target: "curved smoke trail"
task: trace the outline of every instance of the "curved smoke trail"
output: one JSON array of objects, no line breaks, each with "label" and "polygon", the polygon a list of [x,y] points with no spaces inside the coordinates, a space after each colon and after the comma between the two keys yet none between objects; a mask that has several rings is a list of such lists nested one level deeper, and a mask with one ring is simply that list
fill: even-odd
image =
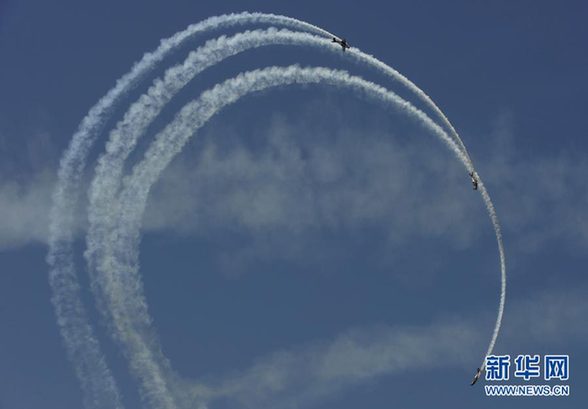
[{"label": "curved smoke trail", "polygon": [[[155,80],[152,86],[136,102],[131,105],[124,117],[110,134],[105,153],[98,161],[96,172],[89,195],[90,204],[89,218],[91,227],[88,234],[86,258],[90,267],[89,271],[93,275],[98,259],[106,260],[100,255],[101,249],[92,244],[105,241],[104,235],[112,231],[114,221],[108,216],[115,214],[112,207],[117,204],[114,200],[119,188],[118,181],[122,174],[124,162],[134,148],[140,137],[165,106],[177,93],[199,73],[229,57],[250,49],[270,45],[292,45],[313,47],[341,54],[338,48],[318,37],[311,34],[271,28],[266,30],[258,30],[239,33],[231,37],[222,37],[208,41],[205,45],[190,53],[184,62],[167,70],[161,80]],[[385,75],[399,81],[411,89],[418,88],[395,70],[372,57],[358,50],[350,54],[352,60],[376,69]],[[112,269],[102,268],[105,274],[112,274]],[[104,304],[98,295],[99,305]],[[96,277],[92,277],[92,283],[96,283]],[[100,309],[106,314],[104,307]]]},{"label": "curved smoke trail", "polygon": [[[172,97],[201,71],[231,56],[249,49],[268,45],[287,44],[318,47],[330,51],[339,51],[321,38],[308,34],[270,28],[237,34],[232,37],[222,37],[209,41],[202,47],[190,54],[183,64],[168,69],[162,80],[157,80],[151,88],[130,109],[111,135],[106,154],[99,162],[96,172],[100,177],[95,177],[90,196],[91,205],[89,218],[95,227],[89,231],[88,261],[92,265],[101,256],[94,254],[100,250],[90,244],[102,241],[97,235],[111,230],[113,220],[107,216],[112,213],[113,199],[119,187],[117,180],[122,173],[123,163],[134,147],[137,140],[151,122]],[[346,53],[355,61],[369,66],[398,81],[411,90],[439,116],[466,157],[468,171],[473,171],[473,165],[461,139],[446,117],[428,96],[400,73],[373,57],[357,50]],[[497,238],[501,267],[501,293],[498,317],[487,354],[491,353],[497,338],[503,313],[505,296],[505,260],[499,225],[491,200],[485,189],[481,187],[481,192],[492,222]],[[105,268],[106,273],[113,270]],[[124,136],[125,143],[120,142]]]},{"label": "curved smoke trail", "polygon": [[[180,152],[187,140],[216,113],[249,93],[284,85],[307,83],[318,83],[347,88],[400,110],[414,119],[444,142],[467,169],[468,159],[453,139],[424,113],[393,93],[380,86],[344,72],[322,68],[301,68],[297,66],[283,67],[271,67],[241,74],[203,93],[200,98],[184,106],[169,125],[156,136],[154,141],[145,154],[145,159],[134,167],[132,174],[124,183],[124,189],[120,196],[120,213],[113,223],[114,231],[105,237],[106,242],[94,242],[87,245],[102,249],[106,263],[96,263],[118,273],[116,278],[104,270],[98,272],[103,297],[108,299],[107,305],[110,309],[110,313],[116,320],[117,338],[121,341],[131,362],[143,384],[143,389],[152,392],[154,407],[169,395],[169,390],[159,381],[161,373],[167,372],[167,361],[161,361],[160,348],[146,330],[151,322],[141,288],[138,270],[138,250],[141,220],[151,186],[176,154]],[[141,339],[137,334],[147,334],[147,339]],[[153,368],[163,367],[152,374]]]},{"label": "curved smoke trail", "polygon": [[93,330],[89,323],[86,311],[81,299],[75,264],[73,260],[72,244],[75,233],[75,222],[74,217],[83,175],[88,155],[103,127],[105,122],[123,97],[152,71],[154,67],[178,47],[195,36],[210,30],[249,24],[276,24],[329,37],[333,34],[310,24],[288,17],[264,13],[253,13],[245,12],[213,17],[196,24],[191,25],[185,30],[161,42],[160,46],[153,52],[145,54],[141,60],[133,66],[130,72],[121,77],[113,88],[92,107],[79,126],[61,160],[50,214],[48,263],[50,267],[49,280],[52,291],[52,301],[66,350],[84,392],[84,405],[89,408],[121,408],[120,395],[111,373],[106,364]]},{"label": "curved smoke trail", "polygon": [[482,371],[485,369],[487,356],[492,354],[496,342],[499,334],[505,307],[506,293],[506,262],[500,225],[493,203],[485,186],[478,175],[479,183],[479,189],[481,193],[493,226],[498,246],[501,274],[501,282],[499,304],[496,322],[488,348],[480,367]]},{"label": "curved smoke trail", "polygon": [[[163,41],[161,46],[154,53],[146,54],[142,61],[135,65],[130,73],[121,78],[116,85],[90,112],[81,124],[61,162],[58,185],[54,194],[54,205],[52,210],[49,261],[51,266],[50,279],[54,295],[53,300],[61,329],[70,358],[74,363],[86,397],[86,407],[121,407],[116,386],[100,352],[79,296],[79,290],[72,256],[71,245],[73,234],[73,217],[78,189],[88,153],[101,129],[104,121],[123,95],[138,82],[171,51],[196,33],[211,29],[255,22],[280,24],[306,30],[327,36],[331,34],[314,26],[287,17],[255,13],[242,13],[234,15],[215,17],[192,26],[187,30]],[[371,56],[352,50],[347,55],[381,68],[383,72],[390,74],[412,90],[433,109],[450,131],[463,156],[462,161],[469,171],[473,167],[461,140],[447,119],[426,94],[400,74]],[[502,280],[501,301],[497,323],[488,353],[492,350],[498,333],[504,305],[505,275],[504,258],[498,223],[491,200],[481,184],[484,199],[495,228],[501,256]],[[172,407],[172,402],[162,402],[161,406]],[[102,266],[103,270],[112,272],[107,263]],[[153,382],[164,382],[163,377]],[[89,254],[97,249],[89,248]],[[134,283],[140,288],[140,280]]]},{"label": "curved smoke trail", "polygon": [[[189,54],[184,63],[167,70],[162,80],[156,80],[146,93],[139,98],[129,109],[122,120],[111,133],[107,148],[107,154],[101,157],[96,168],[96,175],[90,193],[90,211],[89,218],[93,227],[88,234],[90,244],[101,241],[98,235],[111,231],[112,220],[107,217],[112,213],[113,200],[119,188],[117,181],[123,170],[123,164],[135,145],[138,139],[167,103],[190,81],[203,70],[231,56],[249,49],[269,45],[293,45],[315,47],[340,54],[338,48],[326,42],[322,38],[305,33],[271,29],[265,30],[258,30],[240,33],[228,38],[223,36],[207,42],[204,46]],[[400,82],[412,90],[424,100],[435,110],[439,111],[427,95],[400,73],[371,56],[358,51],[348,53],[355,62],[363,63]],[[90,245],[85,253],[91,268],[99,258],[100,249]],[[463,145],[457,135],[456,141],[462,146]]]}]

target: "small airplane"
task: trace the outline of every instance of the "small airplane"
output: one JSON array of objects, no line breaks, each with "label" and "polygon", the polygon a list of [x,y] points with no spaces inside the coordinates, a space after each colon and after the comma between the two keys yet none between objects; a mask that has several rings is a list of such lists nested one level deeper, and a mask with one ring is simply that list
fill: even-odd
[{"label": "small airplane", "polygon": [[476,373],[471,383],[471,387],[472,386],[477,382],[481,375],[481,370],[482,369],[478,368]]},{"label": "small airplane", "polygon": [[343,52],[344,51],[347,49],[351,48],[349,44],[347,42],[345,38],[340,39],[334,38],[333,37],[332,42],[335,43],[339,44],[342,48]]},{"label": "small airplane", "polygon": [[476,190],[478,189],[478,181],[476,176],[475,176],[473,171],[468,173],[471,178],[472,184],[473,185],[473,189]]}]

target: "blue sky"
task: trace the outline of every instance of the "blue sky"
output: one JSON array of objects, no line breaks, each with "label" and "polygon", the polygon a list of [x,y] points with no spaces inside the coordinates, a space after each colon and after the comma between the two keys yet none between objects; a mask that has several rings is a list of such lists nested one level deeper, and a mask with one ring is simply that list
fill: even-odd
[{"label": "blue sky", "polygon": [[[472,190],[467,174],[446,147],[407,116],[347,90],[318,85],[281,87],[248,96],[214,116],[183,149],[153,186],[142,222],[139,262],[145,296],[161,348],[174,373],[167,378],[180,408],[207,400],[209,408],[324,408],[452,406],[578,408],[586,405],[586,352],[588,209],[585,106],[587,57],[585,50],[587,4],[568,1],[565,6],[549,2],[368,2],[238,2],[142,1],[83,3],[0,2],[0,381],[0,408],[79,408],[84,395],[64,348],[53,309],[46,262],[49,213],[61,155],[85,114],[144,53],[156,48],[160,40],[210,16],[247,10],[277,13],[304,20],[347,38],[354,45],[400,71],[430,95],[457,128],[494,201],[503,229],[509,279],[504,325],[494,352],[502,354],[570,354],[570,398],[487,398],[481,383],[470,389],[468,384],[485,351],[493,328],[499,292],[499,268],[495,238],[480,195]],[[84,261],[88,189],[111,130],[152,81],[212,37],[239,32],[234,28],[197,37],[166,58],[114,111],[91,154],[81,188],[82,202],[76,212],[75,259],[85,307],[125,408],[150,407],[128,363],[126,350],[112,337],[113,330],[97,309]],[[231,57],[191,81],[163,110],[124,165],[128,174],[153,139],[184,105],[220,81],[244,71],[275,65],[325,66],[345,70],[387,87],[421,107],[407,89],[370,69],[353,63],[343,55],[299,47],[268,46]]]}]

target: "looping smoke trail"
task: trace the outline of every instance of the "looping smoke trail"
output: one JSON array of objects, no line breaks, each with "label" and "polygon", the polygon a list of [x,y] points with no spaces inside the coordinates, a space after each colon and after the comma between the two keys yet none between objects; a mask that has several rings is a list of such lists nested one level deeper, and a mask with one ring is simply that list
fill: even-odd
[{"label": "looping smoke trail", "polygon": [[[165,106],[188,82],[205,69],[229,57],[248,49],[275,44],[314,47],[341,55],[340,51],[322,38],[310,34],[270,28],[266,30],[247,31],[228,38],[223,36],[210,41],[195,51],[191,52],[184,62],[167,70],[161,80],[155,80],[153,85],[129,109],[123,118],[111,133],[106,149],[106,154],[99,159],[94,180],[89,194],[90,206],[89,218],[92,227],[88,233],[88,247],[85,255],[92,275],[99,259],[108,261],[100,255],[100,249],[91,244],[104,241],[103,236],[112,230],[112,219],[114,198],[119,188],[118,180],[122,174],[124,162],[135,146],[140,137]],[[350,58],[356,62],[364,64],[402,83],[414,91],[419,89],[398,72],[372,57],[360,51],[354,51]],[[105,302],[97,297],[100,306]],[[92,276],[92,283],[96,283],[96,278]],[[109,269],[101,268],[107,274]],[[420,91],[424,98],[429,98]]]},{"label": "looping smoke trail", "polygon": [[[112,199],[118,190],[117,179],[122,173],[124,160],[128,157],[138,139],[148,126],[175,94],[200,72],[228,57],[249,49],[274,44],[291,44],[301,46],[311,46],[339,53],[338,47],[334,47],[321,38],[305,33],[298,33],[285,30],[269,29],[264,31],[259,30],[237,34],[231,38],[221,37],[210,41],[187,57],[184,63],[167,70],[162,80],[156,80],[151,88],[135,103],[130,108],[124,118],[111,133],[107,148],[107,154],[99,160],[94,181],[90,194],[91,208],[90,219],[97,227],[89,232],[88,236],[96,236],[110,230],[107,226],[100,226],[95,220],[102,220],[108,224],[108,213],[112,214]],[[425,93],[395,70],[361,51],[347,53],[356,62],[365,64],[400,82],[413,91],[434,110],[439,110]],[[99,249],[89,247],[86,256],[90,265],[95,264]],[[463,145],[457,136],[458,144]]]},{"label": "looping smoke trail", "polygon": [[[138,245],[141,220],[150,187],[174,156],[180,152],[185,143],[202,125],[223,108],[250,93],[273,87],[301,83],[319,83],[348,88],[400,110],[410,116],[441,139],[467,169],[468,163],[467,158],[452,138],[425,114],[395,94],[378,85],[350,75],[343,71],[337,71],[324,68],[301,68],[297,66],[283,67],[271,67],[241,74],[203,93],[199,99],[188,104],[180,110],[175,119],[156,137],[154,142],[146,152],[144,161],[136,165],[130,178],[125,181],[120,200],[120,218],[112,224],[116,227],[112,234],[103,236],[106,242],[87,243],[91,246],[101,248],[108,268],[125,278],[115,278],[106,271],[99,271],[102,296],[106,298],[111,315],[116,319],[117,338],[122,341],[123,347],[143,384],[143,390],[150,390],[155,401],[159,402],[171,392],[161,381],[161,373],[168,372],[168,363],[157,353],[160,349],[150,336],[146,341],[136,335],[144,332],[151,325],[138,274]],[[136,285],[120,285],[129,282]],[[98,266],[106,265],[99,262]]]},{"label": "looping smoke trail", "polygon": [[[75,366],[85,392],[87,407],[121,407],[118,392],[89,325],[81,301],[71,253],[71,244],[73,233],[73,217],[78,189],[88,153],[106,118],[122,96],[142,79],[153,67],[175,48],[195,34],[206,30],[253,22],[285,25],[327,36],[331,34],[315,26],[286,17],[256,13],[243,13],[211,18],[195,25],[167,40],[153,53],[148,54],[95,106],[81,124],[60,164],[59,183],[55,191],[50,230],[51,234],[48,261],[51,267],[50,280],[54,295],[53,300],[68,353]],[[95,226],[95,241],[90,240],[87,253],[90,270],[98,269],[106,280],[112,293],[101,298],[108,299],[116,334],[126,345],[132,345],[131,369],[141,378],[144,396],[155,407],[175,407],[173,399],[167,392],[168,382],[173,376],[166,360],[157,348],[156,337],[151,329],[146,303],[140,299],[122,301],[125,291],[141,295],[141,279],[133,272],[116,277],[111,274],[123,271],[118,269],[121,260],[133,270],[134,253],[113,255],[110,250],[90,245],[103,240],[124,240],[126,232],[120,230],[113,235],[109,221],[100,226]],[[427,95],[402,75],[370,55],[353,50],[345,55],[375,67],[408,87],[437,114],[451,133],[450,137],[434,124],[445,136],[442,137],[470,172],[474,168],[459,135],[440,110]],[[494,226],[500,252],[502,285],[498,319],[487,354],[492,352],[499,331],[504,305],[506,272],[499,224],[487,192],[481,183],[482,195]],[[106,192],[116,194],[120,172],[111,178],[98,178]],[[110,214],[93,207],[95,212],[91,219],[97,225]],[[127,123],[127,131],[141,135],[141,126],[133,120]],[[98,166],[103,168],[113,164],[104,158]],[[123,216],[133,218],[127,209],[121,209]],[[120,310],[116,310],[112,301],[119,299]],[[118,160],[123,163],[127,155],[124,150]],[[129,320],[130,311],[140,312]],[[107,152],[117,151],[109,144]],[[139,234],[137,229],[136,237],[132,241],[138,242]],[[99,307],[103,307],[101,300],[97,299]],[[94,185],[100,191],[98,181]]]},{"label": "looping smoke trail", "polygon": [[[111,134],[107,149],[107,154],[100,159],[96,171],[97,176],[94,180],[90,195],[90,218],[92,227],[88,234],[88,249],[86,254],[90,267],[90,272],[94,275],[96,260],[108,262],[108,258],[101,257],[99,248],[92,247],[92,243],[105,242],[105,238],[99,236],[113,230],[114,220],[107,215],[113,215],[113,199],[118,189],[118,179],[122,173],[124,160],[128,157],[138,139],[147,127],[174,95],[202,70],[230,56],[248,49],[273,44],[289,44],[318,47],[326,50],[339,52],[337,48],[328,44],[322,39],[306,33],[299,33],[271,28],[267,30],[259,30],[237,34],[232,37],[222,37],[209,41],[202,47],[191,53],[183,64],[168,69],[163,79],[155,81],[153,86],[131,107],[123,119]],[[441,112],[427,95],[398,72],[373,57],[355,50],[351,56],[355,61],[375,68],[403,84],[412,90],[436,112]],[[114,270],[105,265],[99,269],[105,274],[112,274]],[[148,317],[145,305],[141,304],[142,310],[134,313]],[[139,280],[133,280],[125,285],[141,285]],[[462,149],[467,158],[469,171],[472,166],[466,151]],[[463,146],[459,137],[453,136],[459,145]],[[95,290],[98,300],[100,292]],[[91,282],[96,283],[95,277]]]},{"label": "looping smoke trail", "polygon": [[[228,38],[223,36],[209,41],[197,50],[190,53],[184,63],[167,70],[162,80],[155,80],[153,85],[129,109],[124,117],[110,134],[105,154],[99,159],[89,196],[90,204],[89,218],[92,227],[88,233],[86,258],[90,266],[91,275],[95,270],[97,261],[103,259],[100,254],[100,248],[93,247],[92,243],[103,241],[101,237],[112,230],[112,218],[107,216],[113,214],[112,207],[117,202],[113,200],[119,189],[118,180],[122,174],[124,162],[135,146],[138,139],[166,105],[188,82],[205,69],[218,63],[228,57],[249,49],[272,44],[291,44],[321,47],[325,45],[324,39],[310,34],[272,28],[266,30],[247,31]],[[100,300],[99,305],[103,305],[104,300]],[[103,267],[102,271],[110,271]],[[96,277],[91,282],[95,284]]]},{"label": "looping smoke trail", "polygon": [[48,263],[50,268],[49,273],[49,281],[53,293],[52,300],[66,351],[84,391],[84,405],[88,408],[121,408],[120,395],[111,373],[106,364],[93,330],[88,322],[87,315],[79,293],[79,286],[72,254],[72,243],[74,235],[74,216],[79,196],[81,180],[89,152],[103,127],[104,123],[124,95],[135,86],[161,61],[178,47],[198,34],[215,29],[248,24],[276,24],[329,37],[333,34],[313,25],[288,17],[264,13],[251,13],[245,12],[213,17],[190,26],[185,30],[163,41],[154,52],[145,54],[141,60],[133,66],[132,70],[119,79],[114,87],[92,107],[79,126],[61,160],[58,175],[58,180],[53,195],[53,203],[50,214]]}]

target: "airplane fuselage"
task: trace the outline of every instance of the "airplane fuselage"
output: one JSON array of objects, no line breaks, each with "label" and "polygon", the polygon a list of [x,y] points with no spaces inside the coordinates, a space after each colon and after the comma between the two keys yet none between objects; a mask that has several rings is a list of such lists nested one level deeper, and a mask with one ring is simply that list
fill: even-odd
[{"label": "airplane fuselage", "polygon": [[469,175],[470,175],[474,191],[478,189],[478,182],[477,178],[474,174],[473,172],[469,173]]},{"label": "airplane fuselage", "polygon": [[342,48],[343,51],[350,48],[350,46],[344,38],[342,39],[333,38],[332,41],[333,42],[339,44]]},{"label": "airplane fuselage", "polygon": [[471,381],[471,386],[473,386],[479,379],[481,375],[481,370],[482,369],[478,368],[476,373],[474,377],[472,383]]}]

